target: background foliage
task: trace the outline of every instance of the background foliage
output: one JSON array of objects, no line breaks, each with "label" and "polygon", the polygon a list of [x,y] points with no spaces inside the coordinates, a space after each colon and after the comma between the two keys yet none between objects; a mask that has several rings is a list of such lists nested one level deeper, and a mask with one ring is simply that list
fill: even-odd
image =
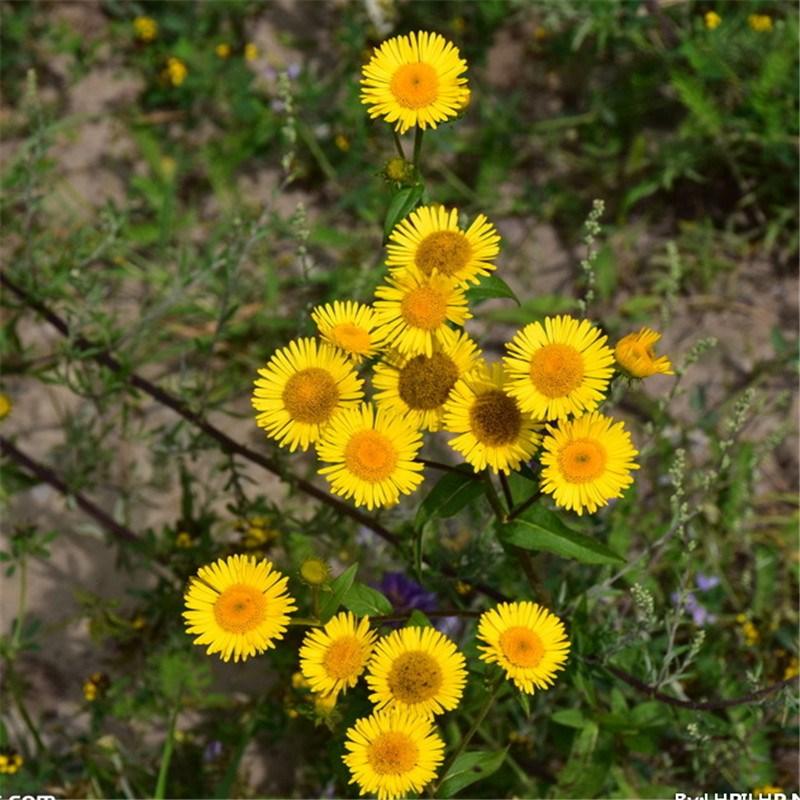
[{"label": "background foliage", "polygon": [[[492,218],[504,238],[499,272],[521,299],[483,302],[470,329],[497,355],[512,326],[576,308],[585,291],[583,224],[596,197],[605,201],[590,313],[614,338],[645,323],[661,329],[680,378],[656,378],[617,397],[643,457],[636,484],[612,509],[568,524],[621,556],[621,564],[541,552],[534,560],[539,597],[568,623],[574,654],[555,688],[524,703],[509,689],[477,733],[481,749],[506,753],[486,779],[451,791],[474,797],[664,797],[676,791],[747,790],[766,783],[797,791],[795,686],[725,708],[716,701],[744,697],[797,673],[796,265],[797,261],[797,12],[789,3],[583,2],[175,3],[5,3],[2,12],[3,258],[2,390],[13,405],[2,424],[3,561],[3,745],[24,755],[21,771],[0,778],[0,793],[43,790],[71,797],[149,796],[156,786],[166,732],[176,726],[167,793],[175,797],[351,795],[335,741],[368,706],[364,695],[328,715],[292,684],[301,632],[292,630],[286,646],[243,667],[213,663],[189,643],[180,620],[182,585],[198,566],[230,552],[264,553],[285,571],[305,608],[311,597],[296,579],[300,562],[313,552],[364,586],[377,587],[386,572],[401,571],[435,597],[436,608],[477,611],[491,603],[483,588],[519,599],[533,595],[513,549],[497,540],[481,497],[424,499],[436,479],[377,523],[387,536],[310,498],[299,479],[313,479],[312,458],[288,460],[255,429],[248,405],[254,370],[291,337],[312,334],[309,307],[336,297],[368,300],[383,271],[382,226],[399,185],[381,176],[393,149],[387,126],[369,121],[358,99],[358,75],[371,47],[389,33],[432,28],[457,42],[470,63],[472,101],[464,119],[425,139],[424,176],[435,200]],[[470,725],[484,689],[475,679],[459,711],[448,716],[442,732],[451,744]],[[144,13],[158,23],[155,39],[138,38],[132,21]],[[451,620],[451,634],[469,642],[474,622]],[[751,14],[770,15],[770,30],[753,30]],[[532,490],[521,477],[511,488],[521,498]],[[703,16],[714,9],[722,22],[711,30]]]}]

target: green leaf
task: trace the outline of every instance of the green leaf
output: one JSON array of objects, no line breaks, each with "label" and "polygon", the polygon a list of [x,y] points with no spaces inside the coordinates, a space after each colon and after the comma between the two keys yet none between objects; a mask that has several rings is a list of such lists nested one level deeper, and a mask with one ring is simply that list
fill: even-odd
[{"label": "green leaf", "polygon": [[394,227],[408,215],[416,207],[420,200],[424,191],[424,187],[418,185],[402,189],[395,193],[390,203],[385,220],[384,227],[384,235],[388,238]]},{"label": "green leaf", "polygon": [[508,298],[513,300],[518,306],[522,305],[513,291],[504,280],[494,275],[488,275],[481,278],[479,284],[471,286],[466,292],[467,301],[471,305],[476,305],[488,299],[501,298]]},{"label": "green leaf", "polygon": [[415,528],[419,529],[432,519],[451,517],[475,499],[485,493],[486,485],[476,474],[470,466],[455,472],[447,472],[434,486],[419,506],[415,520]]},{"label": "green leaf", "polygon": [[418,610],[414,610],[409,617],[406,623],[406,627],[410,627],[414,626],[421,627],[433,627],[433,626],[429,618],[422,612]]},{"label": "green leaf", "polygon": [[625,560],[609,548],[591,537],[568,528],[555,513],[539,505],[534,505],[511,522],[498,527],[500,538],[505,542],[528,550],[549,552],[562,557],[574,559],[584,563],[595,564],[622,564]]},{"label": "green leaf", "polygon": [[331,582],[330,586],[331,592],[326,595],[321,606],[320,616],[323,623],[328,621],[338,609],[344,597],[353,584],[358,568],[358,563],[352,565],[343,573]]},{"label": "green leaf", "polygon": [[491,775],[498,770],[504,761],[507,749],[494,752],[486,751],[471,751],[462,753],[455,761],[448,771],[438,790],[438,796],[445,798],[452,797],[464,788]]},{"label": "green leaf", "polygon": [[345,608],[360,616],[371,616],[389,614],[393,611],[392,603],[380,592],[362,583],[356,582],[346,591],[341,601]]},{"label": "green leaf", "polygon": [[596,792],[602,785],[603,779],[608,770],[610,765],[599,760],[594,757],[598,739],[599,729],[595,722],[588,720],[583,728],[575,734],[568,762],[561,770],[555,796],[560,797],[582,798],[595,796]]},{"label": "green leaf", "polygon": [[551,719],[555,722],[566,727],[576,728],[581,729],[586,725],[587,721],[580,710],[574,709],[563,709],[556,711],[551,715]]}]

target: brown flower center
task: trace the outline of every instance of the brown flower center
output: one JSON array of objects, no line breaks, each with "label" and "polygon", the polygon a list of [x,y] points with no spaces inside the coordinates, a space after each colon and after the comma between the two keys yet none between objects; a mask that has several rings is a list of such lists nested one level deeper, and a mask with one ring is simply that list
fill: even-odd
[{"label": "brown flower center", "polygon": [[437,661],[428,653],[421,651],[413,651],[404,653],[395,659],[389,672],[388,679],[389,688],[395,698],[407,704],[415,704],[429,699],[435,695],[441,687],[443,680],[442,671]]},{"label": "brown flower center", "polygon": [[481,394],[475,399],[470,410],[470,420],[472,432],[481,443],[495,447],[509,444],[515,441],[519,435],[522,428],[522,416],[515,400],[499,389],[492,389]]},{"label": "brown flower center", "polygon": [[455,275],[467,265],[470,259],[472,249],[468,240],[464,234],[457,231],[439,231],[429,235],[418,245],[415,256],[415,262],[417,266],[427,277],[435,270],[449,276]]},{"label": "brown flower center", "polygon": [[431,356],[419,355],[412,358],[399,370],[398,394],[410,409],[427,410],[440,408],[447,400],[452,389],[459,377],[458,368],[450,357],[442,353],[435,353]]}]

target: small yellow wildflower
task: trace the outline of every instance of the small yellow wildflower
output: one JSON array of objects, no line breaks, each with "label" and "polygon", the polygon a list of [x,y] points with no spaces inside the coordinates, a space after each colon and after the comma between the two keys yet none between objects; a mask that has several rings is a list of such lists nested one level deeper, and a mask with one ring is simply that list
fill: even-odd
[{"label": "small yellow wildflower", "polygon": [[13,405],[11,400],[9,396],[4,393],[0,393],[0,420],[4,419],[11,412]]},{"label": "small yellow wildflower", "polygon": [[137,16],[133,22],[133,26],[136,37],[141,41],[146,42],[151,42],[158,36],[158,24],[153,18],[146,16]]},{"label": "small yellow wildflower", "polygon": [[17,773],[22,766],[24,762],[23,758],[20,754],[13,750],[5,747],[0,753],[0,774],[7,775],[12,775]]},{"label": "small yellow wildflower", "polygon": [[300,567],[300,575],[304,582],[311,586],[320,586],[325,584],[329,577],[330,571],[326,562],[320,558],[310,557],[303,561]]},{"label": "small yellow wildflower", "polygon": [[246,44],[244,51],[244,57],[246,61],[251,62],[256,60],[259,56],[259,50],[256,44],[252,42]]},{"label": "small yellow wildflower", "polygon": [[180,531],[176,536],[175,543],[176,547],[183,549],[189,548],[193,546],[193,537],[189,533],[185,531]]},{"label": "small yellow wildflower", "polygon": [[184,62],[174,56],[167,59],[167,64],[165,72],[166,77],[173,86],[178,87],[183,84],[188,74],[188,70]]},{"label": "small yellow wildflower", "polygon": [[721,23],[722,19],[719,14],[714,11],[709,11],[705,13],[704,18],[705,25],[707,29],[712,30],[716,29]]},{"label": "small yellow wildflower", "polygon": [[794,655],[784,670],[783,679],[786,680],[797,677],[800,673],[800,661],[797,656]]},{"label": "small yellow wildflower", "polygon": [[269,527],[266,519],[260,516],[256,516],[247,521],[243,521],[238,527],[245,532],[243,537],[242,544],[249,549],[256,549],[268,544],[278,538],[279,533],[273,529]]},{"label": "small yellow wildflower", "polygon": [[761,14],[752,14],[748,16],[748,24],[751,29],[757,32],[770,32],[773,28],[773,20],[769,15]]},{"label": "small yellow wildflower", "polygon": [[142,614],[138,614],[131,620],[131,627],[135,630],[141,630],[145,628],[147,623],[146,619]]},{"label": "small yellow wildflower", "polygon": [[616,345],[614,354],[617,363],[620,368],[631,376],[637,378],[645,378],[657,374],[674,375],[670,359],[666,356],[656,357],[654,347],[661,338],[661,334],[647,327],[638,330],[623,337]]},{"label": "small yellow wildflower", "polygon": [[334,142],[337,148],[346,153],[350,148],[350,142],[347,136],[340,133],[335,136]]},{"label": "small yellow wildflower", "polygon": [[459,580],[455,584],[455,589],[458,594],[463,596],[469,594],[472,590],[472,586],[467,582]]},{"label": "small yellow wildflower", "polygon": [[760,640],[760,634],[758,630],[751,620],[744,614],[737,614],[736,621],[739,623],[741,632],[746,644],[751,647],[756,645]]},{"label": "small yellow wildflower", "polygon": [[106,691],[110,683],[108,676],[101,672],[95,672],[85,681],[82,688],[84,696],[87,702],[93,702]]},{"label": "small yellow wildflower", "polygon": [[548,38],[549,34],[547,30],[544,26],[539,25],[534,29],[533,36],[536,41],[542,41]]},{"label": "small yellow wildflower", "polygon": [[322,694],[314,694],[314,707],[316,712],[321,716],[326,716],[330,714],[336,706],[337,698],[335,693],[331,693],[326,695]]},{"label": "small yellow wildflower", "polygon": [[220,43],[216,45],[215,50],[216,55],[221,59],[226,59],[230,56],[231,52],[231,48],[229,44],[225,43]]},{"label": "small yellow wildflower", "polygon": [[310,684],[301,671],[296,671],[292,676],[291,680],[293,689],[303,689],[310,688]]}]

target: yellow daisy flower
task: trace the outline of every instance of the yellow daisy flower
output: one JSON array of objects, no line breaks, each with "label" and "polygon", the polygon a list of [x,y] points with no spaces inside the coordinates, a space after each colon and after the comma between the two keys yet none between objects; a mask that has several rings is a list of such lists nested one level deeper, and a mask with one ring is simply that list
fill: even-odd
[{"label": "yellow daisy flower", "polygon": [[183,612],[188,634],[198,634],[193,643],[207,646],[207,654],[219,653],[223,661],[246,659],[275,646],[275,641],[284,636],[291,612],[296,610],[293,598],[286,593],[288,579],[275,569],[268,560],[257,561],[251,556],[234,555],[200,568],[196,578],[192,578],[185,596],[186,611]]},{"label": "yellow daisy flower", "polygon": [[615,355],[616,361],[620,368],[632,376],[638,378],[645,378],[657,374],[674,375],[671,363],[667,356],[656,357],[653,349],[655,345],[661,338],[661,334],[644,326],[641,330],[627,335],[618,342],[615,348]]},{"label": "yellow daisy flower", "polygon": [[542,492],[552,495],[557,505],[574,510],[580,515],[587,509],[592,514],[612,498],[621,497],[622,491],[634,482],[629,472],[639,468],[633,460],[638,454],[622,422],[616,422],[596,411],[569,421],[560,421],[557,427],[550,425],[542,444]]},{"label": "yellow daisy flower", "polygon": [[393,272],[413,266],[425,276],[430,276],[434,271],[453,278],[461,285],[479,282],[479,276],[488,274],[496,268],[492,261],[498,254],[500,238],[494,226],[481,213],[465,232],[458,226],[458,212],[454,209],[449,211],[441,206],[424,206],[411,213],[394,228],[389,238],[387,264]]},{"label": "yellow daisy flower", "polygon": [[482,653],[480,657],[485,662],[498,664],[519,689],[528,694],[534,694],[535,688],[545,689],[552,685],[556,673],[562,669],[567,659],[570,647],[563,623],[549,611],[536,603],[526,602],[502,603],[481,615],[478,626],[478,638],[487,644],[478,646]]},{"label": "yellow daisy flower", "polygon": [[373,376],[373,386],[376,392],[375,401],[379,407],[385,407],[403,414],[414,426],[423,430],[437,431],[440,427],[445,404],[458,380],[470,372],[478,362],[479,351],[474,341],[463,331],[458,332],[447,329],[443,333],[442,344],[437,346],[429,357],[424,354],[409,356],[393,353],[384,357],[384,361],[375,365]]},{"label": "yellow daisy flower", "polygon": [[371,691],[370,699],[378,708],[393,707],[405,709],[416,714],[430,716],[454,709],[460,702],[467,676],[464,657],[449,638],[432,627],[413,626],[396,630],[379,641],[369,665],[366,679]]},{"label": "yellow daisy flower", "polygon": [[606,345],[607,337],[587,320],[580,320],[565,315],[546,318],[543,325],[538,322],[531,323],[517,333],[506,346],[509,353],[504,359],[508,380],[506,388],[519,402],[522,410],[542,419],[559,419],[569,415],[593,410],[603,398],[609,380],[613,373],[613,352]]},{"label": "yellow daisy flower", "polygon": [[721,16],[717,12],[713,11],[707,11],[704,16],[704,20],[706,28],[710,30],[714,30],[721,24],[722,20]]},{"label": "yellow daisy flower", "polygon": [[300,650],[301,671],[314,692],[335,697],[341,692],[355,686],[371,655],[377,635],[370,627],[367,616],[358,621],[351,612],[343,612],[330,619],[323,628],[314,628],[307,633]]},{"label": "yellow daisy flower", "polygon": [[407,710],[375,711],[370,717],[360,719],[347,731],[346,754],[342,757],[352,776],[350,783],[357,783],[361,794],[375,794],[379,800],[396,800],[414,792],[420,793],[429,782],[436,778],[438,768],[444,759],[444,743],[436,731],[431,720]]},{"label": "yellow daisy flower", "polygon": [[463,290],[449,277],[436,274],[427,277],[415,271],[410,271],[388,277],[388,284],[378,287],[374,307],[377,313],[378,336],[392,345],[399,353],[432,355],[435,342],[444,340],[448,320],[460,326],[471,316]]},{"label": "yellow daisy flower", "polygon": [[355,405],[363,399],[362,380],[358,378],[347,358],[330,345],[307,338],[295,340],[277,351],[264,368],[258,371],[261,377],[256,380],[251,403],[257,411],[256,423],[266,430],[267,435],[293,451],[297,448],[304,450],[319,439],[321,431],[342,410]]},{"label": "yellow daisy flower", "polygon": [[509,473],[531,458],[541,439],[538,429],[542,426],[521,411],[519,402],[504,388],[505,378],[502,366],[494,363],[491,367],[483,364],[473,373],[457,383],[444,410],[443,426],[445,430],[459,435],[449,441],[450,446],[464,457],[477,472],[489,467],[495,472]]},{"label": "yellow daisy flower", "polygon": [[375,409],[371,403],[365,403],[359,407],[346,410],[336,416],[325,430],[317,447],[318,459],[331,465],[319,470],[320,474],[326,477],[333,493],[348,498],[353,497],[356,506],[365,505],[369,508],[394,505],[401,495],[413,492],[422,481],[422,465],[414,460],[422,444],[422,437],[419,431],[400,415],[385,409]]},{"label": "yellow daisy flower", "polygon": [[773,20],[769,15],[761,14],[752,14],[748,16],[748,24],[751,29],[757,32],[767,32],[773,30]]},{"label": "yellow daisy flower", "polygon": [[375,311],[369,306],[352,301],[335,301],[331,303],[312,309],[311,316],[324,340],[348,354],[355,363],[375,354],[380,346],[374,332],[375,324]]},{"label": "yellow daisy flower", "polygon": [[395,37],[384,42],[375,50],[369,63],[363,67],[361,100],[367,107],[370,118],[381,117],[391,124],[402,134],[412,126],[436,128],[438,123],[456,116],[463,103],[467,80],[463,75],[468,65],[460,56],[458,49],[439,34],[426,32],[413,33]]}]

